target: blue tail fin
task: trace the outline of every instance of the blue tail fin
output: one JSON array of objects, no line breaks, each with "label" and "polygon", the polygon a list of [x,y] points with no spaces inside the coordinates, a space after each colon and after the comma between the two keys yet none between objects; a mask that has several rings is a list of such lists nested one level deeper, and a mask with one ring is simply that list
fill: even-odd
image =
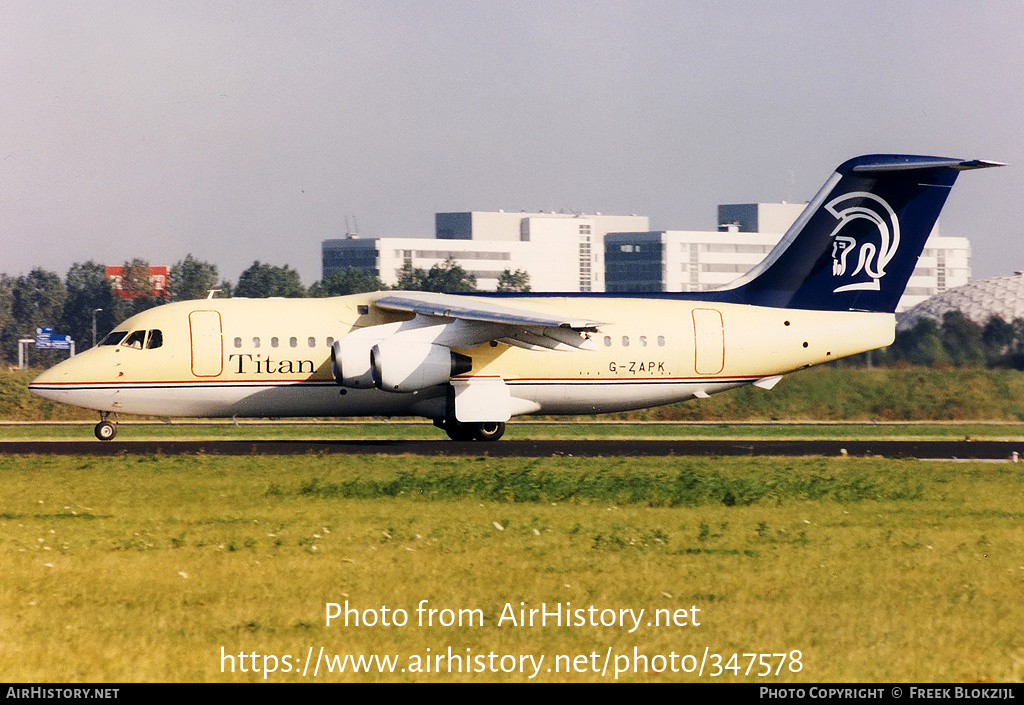
[{"label": "blue tail fin", "polygon": [[867,155],[849,160],[839,167],[766,259],[726,289],[712,293],[712,298],[773,307],[824,310],[894,312],[959,171],[1001,165],[995,162],[903,155]]}]

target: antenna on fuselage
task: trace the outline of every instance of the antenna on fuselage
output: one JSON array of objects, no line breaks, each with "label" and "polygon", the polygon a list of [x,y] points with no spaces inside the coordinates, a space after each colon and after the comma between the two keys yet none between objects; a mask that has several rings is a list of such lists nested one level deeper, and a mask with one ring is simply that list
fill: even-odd
[{"label": "antenna on fuselage", "polygon": [[215,298],[215,294],[222,292],[222,289],[212,289],[207,292],[209,293],[208,294],[207,299],[211,299]]}]

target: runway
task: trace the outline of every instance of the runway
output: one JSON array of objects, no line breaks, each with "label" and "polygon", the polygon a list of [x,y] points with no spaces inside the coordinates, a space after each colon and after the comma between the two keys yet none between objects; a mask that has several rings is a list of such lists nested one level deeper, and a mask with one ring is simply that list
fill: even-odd
[{"label": "runway", "polygon": [[466,457],[571,457],[768,456],[838,456],[978,460],[1007,460],[1024,457],[1024,441],[862,440],[644,440],[632,441],[610,440],[505,440],[493,443],[413,440],[405,441],[334,441],[286,440],[264,441],[229,440],[225,441],[155,440],[99,442],[94,440],[70,441],[0,441],[0,454],[82,455],[88,456],[208,454],[234,456],[247,455],[370,454]]}]

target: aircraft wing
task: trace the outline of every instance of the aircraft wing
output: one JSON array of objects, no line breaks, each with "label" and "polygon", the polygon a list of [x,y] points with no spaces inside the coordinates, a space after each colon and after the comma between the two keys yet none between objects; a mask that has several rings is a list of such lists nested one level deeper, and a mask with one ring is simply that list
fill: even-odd
[{"label": "aircraft wing", "polygon": [[500,305],[476,297],[424,292],[405,292],[398,294],[385,296],[376,300],[375,305],[386,310],[411,312],[429,319],[450,329],[450,341],[436,341],[454,347],[470,347],[492,340],[529,349],[592,349],[596,347],[587,334],[596,332],[601,323],[596,321],[561,316]]}]

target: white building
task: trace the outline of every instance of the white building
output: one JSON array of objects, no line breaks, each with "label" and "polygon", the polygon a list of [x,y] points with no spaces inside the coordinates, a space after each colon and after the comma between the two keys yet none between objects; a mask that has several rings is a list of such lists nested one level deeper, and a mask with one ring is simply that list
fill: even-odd
[{"label": "white building", "polygon": [[498,279],[504,270],[526,269],[523,265],[524,255],[522,242],[442,240],[423,238],[380,238],[366,239],[350,237],[346,239],[331,239],[322,242],[322,263],[324,276],[333,271],[354,267],[365,269],[378,276],[385,285],[393,287],[397,284],[403,268],[407,264],[413,268],[427,270],[450,259],[476,278],[478,290],[495,290]]},{"label": "white building", "polygon": [[[606,289],[611,292],[648,291],[702,291],[717,288],[728,284],[763,260],[803,210],[805,204],[735,204],[719,206],[719,232],[693,231],[612,232],[606,239]],[[970,241],[964,237],[939,237],[937,225],[928,240],[897,310],[904,311],[935,294],[966,283],[970,277]]]},{"label": "white building", "polygon": [[649,229],[649,218],[642,216],[620,216],[596,214],[465,212],[436,214],[436,239],[412,238],[392,238],[370,239],[353,238],[325,240],[322,244],[323,274],[353,266],[373,271],[386,285],[395,286],[405,264],[425,270],[450,258],[477,279],[477,289],[494,290],[503,271],[523,270],[528,273],[532,291],[548,292],[604,291],[604,236],[612,231],[645,231]]}]

